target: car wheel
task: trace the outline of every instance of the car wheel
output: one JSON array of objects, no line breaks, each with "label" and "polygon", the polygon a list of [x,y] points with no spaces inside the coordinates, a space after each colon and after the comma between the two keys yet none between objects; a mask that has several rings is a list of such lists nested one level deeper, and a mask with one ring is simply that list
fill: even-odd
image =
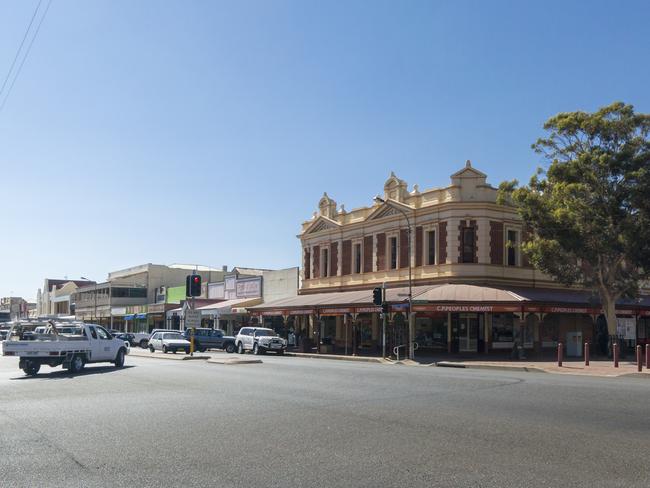
[{"label": "car wheel", "polygon": [[286,352],[282,349],[277,351],[277,355],[281,355],[280,356],[284,355],[284,352]]},{"label": "car wheel", "polygon": [[70,373],[75,374],[79,373],[83,370],[85,363],[84,358],[80,355],[75,355],[72,359],[72,360],[68,369]]},{"label": "car wheel", "polygon": [[239,341],[237,348],[237,352],[240,354],[244,354],[245,350],[244,352],[243,344],[240,342]]},{"label": "car wheel", "polygon": [[121,368],[124,366],[125,354],[124,350],[120,349],[117,354],[116,358],[114,362],[116,368]]},{"label": "car wheel", "polygon": [[259,346],[256,342],[253,347],[253,354],[255,355],[259,355],[261,351],[260,352]]},{"label": "car wheel", "polygon": [[236,349],[234,343],[228,343],[225,348],[226,352],[231,354],[235,352]]},{"label": "car wheel", "polygon": [[156,352],[155,351],[154,347],[150,345],[149,348],[150,352],[152,353]]},{"label": "car wheel", "polygon": [[142,339],[139,343],[139,346],[144,349],[147,347],[148,341],[146,339]]},{"label": "car wheel", "polygon": [[36,376],[40,369],[41,364],[31,361],[27,360],[25,364],[23,368],[22,368],[25,374],[29,376]]},{"label": "car wheel", "polygon": [[162,348],[162,352],[166,354],[168,351],[168,349],[166,345],[163,345]]},{"label": "car wheel", "polygon": [[191,352],[189,348],[187,349],[185,349],[185,352],[188,356]]},{"label": "car wheel", "polygon": [[177,353],[177,349],[172,349],[172,353],[175,354]]}]

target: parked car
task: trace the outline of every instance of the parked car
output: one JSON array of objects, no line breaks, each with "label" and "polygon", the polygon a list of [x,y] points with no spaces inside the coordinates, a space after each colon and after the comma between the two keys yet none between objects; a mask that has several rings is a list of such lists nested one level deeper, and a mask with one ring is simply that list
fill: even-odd
[{"label": "parked car", "polygon": [[149,339],[151,335],[150,333],[132,333],[134,337],[135,344],[144,349],[147,348]]},{"label": "parked car", "polygon": [[271,329],[254,327],[245,327],[240,330],[235,339],[238,353],[242,354],[249,349],[254,354],[263,354],[269,351],[275,352],[279,355],[283,355],[286,349],[287,343],[285,339],[279,337],[276,332]]},{"label": "parked car", "polygon": [[180,332],[173,331],[175,332],[165,331],[167,332],[155,332],[149,340],[148,345],[149,350],[153,353],[156,350],[160,350],[164,353],[170,352],[175,353],[179,350],[183,350],[186,354],[190,354],[190,342],[186,340]]},{"label": "parked car", "polygon": [[[194,339],[195,350],[202,352],[208,349],[222,349],[229,353],[234,353],[236,349],[235,342],[235,337],[225,335],[224,331],[220,329],[200,328],[195,328]],[[184,338],[190,342],[191,334],[190,329],[186,329],[183,333]]]},{"label": "parked car", "polygon": [[134,347],[138,344],[135,338],[134,334],[118,332],[114,334],[113,333],[114,337],[124,340],[126,342],[128,342],[129,346]]}]

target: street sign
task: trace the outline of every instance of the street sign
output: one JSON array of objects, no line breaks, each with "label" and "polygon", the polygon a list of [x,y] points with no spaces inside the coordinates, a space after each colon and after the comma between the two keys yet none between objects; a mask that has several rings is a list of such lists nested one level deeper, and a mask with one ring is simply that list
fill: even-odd
[{"label": "street sign", "polygon": [[201,325],[201,311],[188,309],[185,312],[185,328],[200,327]]}]

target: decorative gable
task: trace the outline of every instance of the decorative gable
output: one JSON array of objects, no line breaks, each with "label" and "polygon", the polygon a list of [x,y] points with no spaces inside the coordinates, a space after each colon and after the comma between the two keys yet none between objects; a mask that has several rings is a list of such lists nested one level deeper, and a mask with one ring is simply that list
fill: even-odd
[{"label": "decorative gable", "polygon": [[374,211],[367,217],[367,221],[380,219],[397,215],[398,216],[403,216],[403,214],[400,210],[401,207],[408,215],[413,210],[410,206],[393,201],[386,201]]},{"label": "decorative gable", "polygon": [[319,216],[304,232],[303,234],[312,234],[324,231],[333,230],[337,230],[340,228],[340,224],[332,220],[325,217]]}]

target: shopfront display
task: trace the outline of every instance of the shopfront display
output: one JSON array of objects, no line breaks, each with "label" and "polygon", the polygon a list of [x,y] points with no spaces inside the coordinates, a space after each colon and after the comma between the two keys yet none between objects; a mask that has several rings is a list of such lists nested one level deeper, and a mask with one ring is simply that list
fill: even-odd
[{"label": "shopfront display", "polygon": [[416,315],[415,326],[415,340],[418,345],[418,349],[427,350],[439,350],[446,351],[448,338],[447,336],[448,330],[448,326],[447,321],[448,317],[448,313],[424,313]]}]

